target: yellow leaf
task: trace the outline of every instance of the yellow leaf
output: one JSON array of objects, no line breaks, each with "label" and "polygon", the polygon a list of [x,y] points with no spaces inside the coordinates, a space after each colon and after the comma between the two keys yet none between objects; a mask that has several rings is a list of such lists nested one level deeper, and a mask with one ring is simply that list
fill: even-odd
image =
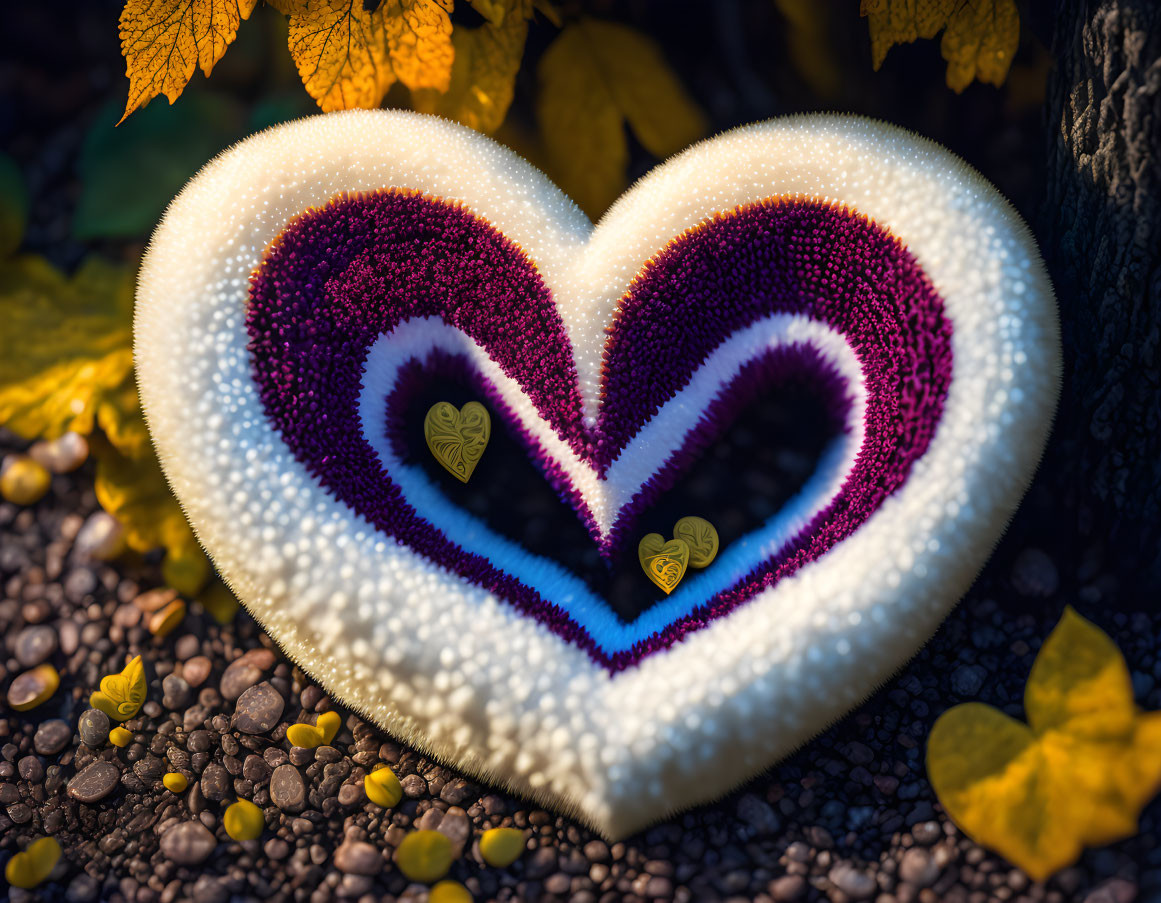
[{"label": "yellow leaf", "polygon": [[443,93],[429,89],[413,92],[414,107],[421,112],[439,114],[487,134],[494,132],[503,121],[513,98],[515,78],[521,62],[528,29],[527,19],[521,9],[507,9],[507,3],[493,2],[486,5],[487,13],[478,1],[473,4],[489,21],[475,29],[456,28],[452,36],[455,54],[448,90]]},{"label": "yellow leaf", "polygon": [[975,79],[998,86],[1004,82],[1018,47],[1019,39],[1019,15],[1014,0],[975,0],[958,4],[948,23],[941,42],[941,54],[948,64],[946,79],[948,86],[957,92],[961,92]]},{"label": "yellow leaf", "polygon": [[946,27],[941,43],[941,54],[948,64],[946,82],[955,92],[961,92],[975,79],[998,86],[1004,81],[1017,49],[1019,37],[1019,16],[1014,0],[861,0],[861,14],[868,19],[871,41],[873,67],[878,70],[891,46],[931,38]]},{"label": "yellow leaf", "polygon": [[977,842],[996,850],[1040,881],[1076,860],[1084,846],[1106,844],[1136,834],[1140,810],[1161,789],[1161,713],[1138,714],[1133,704],[1127,669],[1118,649],[1103,632],[1068,608],[1039,654],[1025,691],[1030,727],[985,704],[969,703],[954,707],[936,720],[927,745],[927,769],[935,794],[954,821]]},{"label": "yellow leaf", "polygon": [[1107,635],[1069,606],[1039,652],[1026,685],[1024,702],[1029,724],[1038,734],[1054,729],[1066,731],[1075,736],[1093,740],[1122,739],[1133,732],[1136,714],[1129,671],[1119,650]]},{"label": "yellow leaf", "polygon": [[667,65],[656,43],[632,29],[615,23],[584,19],[566,28],[543,55],[539,67],[540,88],[537,105],[539,126],[554,175],[561,185],[592,218],[602,213],[624,188],[629,148],[624,130],[626,122],[642,145],[656,157],[665,158],[705,135],[706,120]]},{"label": "yellow leaf", "polygon": [[451,0],[383,0],[369,11],[362,0],[281,0],[275,5],[289,16],[288,46],[307,91],[323,111],[377,107],[396,80],[413,90],[426,88],[447,91],[454,57],[450,18]]},{"label": "yellow leaf", "polygon": [[68,431],[89,435],[102,404],[112,404],[131,374],[131,318],[134,279],[131,269],[93,257],[86,260],[70,280],[41,257],[26,255],[0,263],[0,359],[0,424],[26,438],[56,438]]},{"label": "yellow leaf", "polygon": [[129,93],[123,119],[161,93],[172,103],[179,97],[199,65],[207,77],[234,39],[241,21],[247,19],[257,4],[257,0],[127,0],[120,17],[120,35],[122,52],[126,60],[126,74],[130,81]]},{"label": "yellow leaf", "polygon": [[143,553],[162,546],[167,551],[161,567],[166,581],[185,595],[196,595],[210,575],[209,562],[193,534],[179,504],[169,488],[153,450],[139,458],[127,457],[109,442],[99,442],[93,447],[97,463],[95,486],[98,502],[124,526],[126,540],[130,548]]}]

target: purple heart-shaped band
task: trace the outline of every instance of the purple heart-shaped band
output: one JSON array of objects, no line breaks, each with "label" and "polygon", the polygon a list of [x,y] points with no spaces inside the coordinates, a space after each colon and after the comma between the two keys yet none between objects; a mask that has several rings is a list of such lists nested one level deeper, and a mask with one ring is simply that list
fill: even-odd
[{"label": "purple heart-shaped band", "polygon": [[[1051,288],[1027,228],[988,183],[943,149],[894,127],[842,116],[797,117],[744,128],[691,148],[642,179],[595,227],[534,168],[484,137],[433,118],[381,111],[320,116],[259,134],[214,161],[174,200],[147,253],[138,294],[135,352],[144,407],[168,477],[218,569],[289,656],[341,699],[401,738],[461,768],[581,817],[608,836],[620,836],[677,809],[715,797],[776,760],[858,702],[918,648],[972,581],[1017,504],[1040,456],[1058,393],[1060,342]],[[487,405],[512,457],[530,461],[587,532],[580,541],[611,565],[635,550],[650,512],[718,446],[749,407],[795,380],[812,384],[814,404],[837,426],[807,480],[664,598],[638,573],[650,603],[623,618],[591,581],[464,508],[418,455],[414,434],[432,385],[462,385]]]}]

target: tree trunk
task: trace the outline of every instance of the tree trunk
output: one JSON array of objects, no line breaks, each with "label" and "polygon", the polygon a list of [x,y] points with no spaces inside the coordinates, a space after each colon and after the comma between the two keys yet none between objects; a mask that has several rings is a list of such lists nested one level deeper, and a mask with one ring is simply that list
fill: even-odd
[{"label": "tree trunk", "polygon": [[1156,0],[1061,0],[1054,25],[1053,54],[1056,64],[1049,86],[1047,184],[1037,229],[1059,299],[1065,350],[1065,386],[1055,436],[1043,475],[1077,512],[1079,536],[1104,543],[1107,568],[1119,577],[1123,588],[1153,591],[1161,587],[1161,148],[1161,3]]}]

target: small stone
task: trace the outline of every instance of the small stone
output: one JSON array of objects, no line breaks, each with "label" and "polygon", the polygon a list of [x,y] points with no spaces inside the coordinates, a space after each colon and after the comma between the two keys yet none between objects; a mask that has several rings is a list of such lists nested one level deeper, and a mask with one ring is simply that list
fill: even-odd
[{"label": "small stone", "polygon": [[68,796],[80,802],[89,804],[97,802],[108,796],[118,785],[120,778],[120,770],[109,761],[99,760],[89,765],[75,775],[69,783],[67,790]]},{"label": "small stone", "polygon": [[227,666],[219,683],[219,690],[223,698],[230,701],[238,700],[242,693],[262,680],[265,671],[256,665],[252,660],[242,656]]},{"label": "small stone", "polygon": [[150,633],[159,638],[164,638],[177,628],[184,619],[187,609],[185,601],[179,598],[175,598],[162,608],[150,615],[147,624]]},{"label": "small stone", "polygon": [[33,744],[36,752],[41,755],[52,756],[62,751],[72,739],[73,731],[67,722],[61,719],[51,719],[41,723],[38,727],[34,736]]},{"label": "small stone", "polygon": [[[505,868],[517,860],[524,853],[525,843],[523,832],[514,828],[493,828],[482,833],[479,842],[480,855],[488,865],[499,868]],[[586,846],[586,857],[588,852],[588,846]],[[604,852],[607,858],[607,847]]]},{"label": "small stone", "polygon": [[739,818],[756,832],[760,834],[773,834],[781,828],[781,821],[770,805],[753,794],[744,794],[737,804],[737,814]]},{"label": "small stone", "polygon": [[457,858],[462,854],[471,831],[471,823],[463,809],[453,805],[446,812],[437,829],[452,841],[453,857]]},{"label": "small stone", "polygon": [[772,881],[768,889],[771,897],[778,903],[790,903],[799,899],[806,894],[807,887],[806,880],[800,875],[785,875]]},{"label": "small stone", "polygon": [[78,433],[70,431],[53,440],[42,440],[35,443],[29,448],[29,456],[53,473],[60,474],[68,473],[80,467],[89,456],[89,444],[85,437]]},{"label": "small stone", "polygon": [[188,780],[184,775],[179,772],[170,772],[163,777],[162,782],[167,789],[176,794],[183,793],[188,786]]},{"label": "small stone", "polygon": [[361,805],[366,799],[366,794],[362,785],[355,783],[345,783],[340,787],[337,797],[340,806],[347,808],[351,808]]},{"label": "small stone", "polygon": [[1082,903],[1132,903],[1138,897],[1138,888],[1135,883],[1124,878],[1118,877],[1112,877],[1102,882],[1088,892]]},{"label": "small stone", "polygon": [[540,880],[557,871],[557,855],[555,850],[550,847],[540,847],[535,850],[528,859],[526,865],[526,873],[529,878],[535,880]]},{"label": "small stone", "polygon": [[877,892],[877,883],[873,875],[855,868],[850,863],[840,862],[831,868],[828,874],[829,881],[852,900],[863,900],[869,898]]},{"label": "small stone", "polygon": [[174,645],[174,652],[175,656],[179,662],[184,662],[198,654],[200,649],[200,641],[198,635],[191,633],[187,633],[178,639]]},{"label": "small stone", "polygon": [[245,690],[238,699],[233,724],[238,730],[251,734],[262,734],[268,732],[277,724],[285,705],[283,698],[269,682],[263,682]]},{"label": "small stone", "polygon": [[105,511],[97,511],[88,517],[75,539],[73,547],[75,553],[80,560],[91,559],[99,561],[106,561],[117,557],[125,549],[125,531],[119,521]]},{"label": "small stone", "polygon": [[92,903],[97,900],[100,890],[100,884],[94,877],[82,872],[72,879],[66,890],[65,897],[67,903]]},{"label": "small stone", "polygon": [[181,675],[191,688],[198,688],[207,680],[212,670],[212,662],[208,657],[197,654],[183,663]]},{"label": "small stone", "polygon": [[261,809],[252,802],[245,800],[239,800],[227,808],[223,816],[223,825],[228,835],[233,839],[239,841],[245,841],[254,840],[260,837],[265,827],[264,817]]},{"label": "small stone", "polygon": [[962,697],[974,697],[982,688],[986,675],[986,671],[981,666],[964,664],[957,667],[952,673],[950,682],[952,691]]},{"label": "small stone", "polygon": [[31,783],[39,783],[44,777],[44,768],[38,757],[34,755],[29,755],[21,758],[17,764],[17,770],[20,777],[24,780]]},{"label": "small stone", "polygon": [[273,861],[279,861],[286,858],[290,853],[290,845],[284,840],[278,837],[273,837],[265,843],[263,849],[266,856]]},{"label": "small stone", "polygon": [[190,685],[181,677],[171,673],[165,676],[162,682],[163,699],[162,704],[166,709],[175,710],[187,706],[190,701],[192,693]]},{"label": "small stone", "polygon": [[111,723],[109,717],[102,711],[92,708],[85,711],[81,716],[78,723],[78,732],[83,743],[91,748],[97,748],[103,746],[108,738]]},{"label": "small stone", "polygon": [[13,504],[25,506],[37,503],[48,491],[51,484],[51,473],[41,464],[27,455],[7,455],[0,467],[0,496]]},{"label": "small stone", "polygon": [[212,854],[217,845],[215,837],[200,821],[190,821],[177,824],[165,831],[161,838],[160,847],[163,855],[171,861],[179,865],[190,866],[202,864]]},{"label": "small stone", "polygon": [[56,692],[60,682],[59,674],[51,664],[43,664],[22,673],[13,680],[7,692],[8,705],[18,712],[28,711],[44,703]]},{"label": "small stone", "polygon": [[305,805],[306,797],[306,787],[302,776],[298,769],[292,764],[283,764],[274,769],[270,779],[269,791],[272,803],[284,812],[295,813],[301,812]]},{"label": "small stone", "polygon": [[395,863],[408,879],[425,883],[432,883],[444,877],[449,869],[452,861],[452,843],[444,834],[432,830],[412,831],[406,835],[397,847],[395,854]]},{"label": "small stone", "polygon": [[19,663],[26,668],[31,668],[41,664],[46,660],[56,651],[58,643],[57,632],[50,626],[41,624],[29,626],[20,631],[14,642],[14,654]]},{"label": "small stone", "polygon": [[933,885],[939,876],[940,869],[927,849],[920,847],[912,847],[904,852],[899,869],[899,875],[904,881],[921,889]]},{"label": "small stone", "polygon": [[[381,870],[383,863],[382,857],[377,848],[366,842],[347,840],[335,850],[333,861],[336,868],[345,873],[372,876],[377,875]],[[415,878],[404,869],[405,874],[413,880],[426,880]],[[450,855],[447,863],[450,867]]]},{"label": "small stone", "polygon": [[367,797],[376,805],[386,808],[393,807],[399,803],[403,794],[403,789],[399,780],[393,771],[388,766],[384,765],[376,768],[364,778],[364,787]]},{"label": "small stone", "polygon": [[417,799],[423,796],[427,793],[427,785],[425,780],[421,776],[414,774],[409,774],[400,779],[401,788],[404,794],[411,799]]},{"label": "small stone", "polygon": [[229,795],[231,780],[230,775],[223,766],[216,763],[207,764],[202,773],[200,783],[201,790],[206,799],[218,802],[224,801]]},{"label": "small stone", "polygon": [[1013,564],[1011,576],[1011,582],[1016,591],[1024,596],[1046,598],[1052,596],[1059,586],[1059,575],[1055,564],[1048,554],[1038,548],[1027,548],[1018,555]]},{"label": "small stone", "polygon": [[925,821],[914,825],[912,829],[912,835],[916,843],[926,846],[933,844],[939,840],[943,835],[942,829],[937,821]]}]

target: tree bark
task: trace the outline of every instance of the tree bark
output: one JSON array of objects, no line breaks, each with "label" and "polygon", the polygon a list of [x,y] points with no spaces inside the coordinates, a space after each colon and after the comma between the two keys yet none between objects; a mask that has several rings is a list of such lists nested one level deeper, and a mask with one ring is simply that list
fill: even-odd
[{"label": "tree bark", "polygon": [[1056,64],[1048,89],[1048,144],[1046,193],[1037,228],[1059,299],[1065,351],[1065,386],[1053,445],[1045,464],[1044,478],[1066,497],[1077,515],[1079,536],[1104,542],[1107,563],[1123,583],[1155,590],[1161,587],[1161,174],[1161,4],[1156,0],[1061,0],[1054,25],[1053,52]]}]

